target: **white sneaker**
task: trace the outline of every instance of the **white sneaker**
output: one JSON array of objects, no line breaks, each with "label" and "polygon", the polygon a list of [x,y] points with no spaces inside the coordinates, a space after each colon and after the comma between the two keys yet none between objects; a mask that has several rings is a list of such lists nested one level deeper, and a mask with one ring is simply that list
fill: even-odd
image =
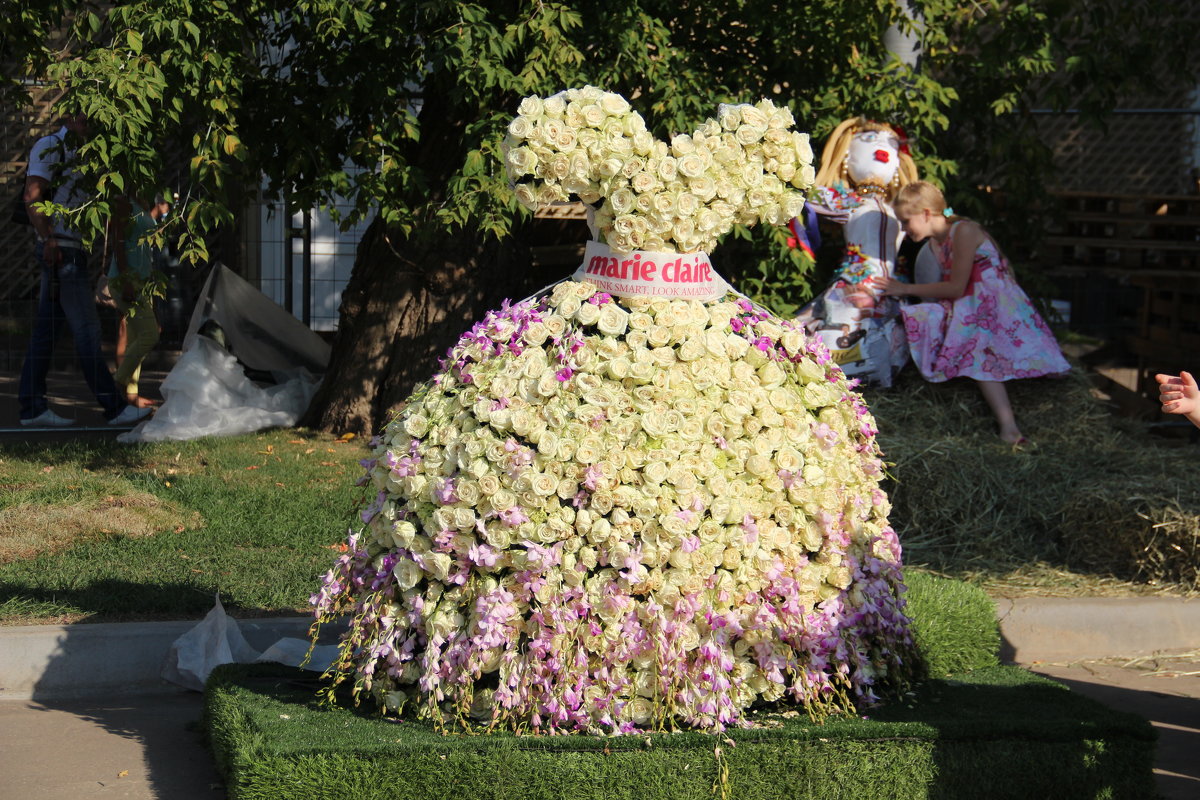
[{"label": "white sneaker", "polygon": [[131,426],[151,414],[153,409],[148,407],[143,409],[132,405],[127,405],[120,414],[108,421],[108,425],[116,427],[125,426]]},{"label": "white sneaker", "polygon": [[21,426],[34,427],[63,427],[70,426],[75,424],[75,420],[62,417],[48,409],[39,415],[33,418],[20,420]]}]

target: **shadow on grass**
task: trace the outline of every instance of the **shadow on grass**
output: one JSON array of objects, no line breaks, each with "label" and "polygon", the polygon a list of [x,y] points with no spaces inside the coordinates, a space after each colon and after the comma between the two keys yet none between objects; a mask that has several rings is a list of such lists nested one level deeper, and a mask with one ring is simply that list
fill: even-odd
[{"label": "shadow on grass", "polygon": [[[0,583],[0,617],[18,625],[25,618],[33,624],[52,623],[65,620],[82,624],[136,622],[201,619],[213,606],[216,592],[211,588],[179,583],[140,583],[122,580],[102,579],[71,589],[37,587],[6,582]],[[294,608],[252,608],[240,606],[235,598],[222,591],[222,601],[230,615],[243,618],[262,617],[297,616],[299,612]]]},{"label": "shadow on grass", "polygon": [[1149,719],[1159,733],[1154,767],[1161,772],[1156,777],[1158,791],[1169,800],[1200,797],[1200,763],[1195,756],[1200,750],[1200,699],[1169,694],[1146,689],[1119,687],[1058,676],[1053,678],[1074,691],[1104,703],[1110,707],[1137,714]]},{"label": "shadow on grass", "polygon": [[1059,797],[1154,797],[1154,786],[1149,770],[1155,750],[1154,733],[1139,717],[1102,703],[1081,692],[1066,691],[1059,685],[1039,682],[1020,685],[975,683],[968,672],[959,678],[929,681],[918,689],[914,706],[886,705],[871,716],[873,720],[917,723],[935,730],[933,757],[935,779],[929,787],[928,798],[948,800],[972,796],[994,798]]}]

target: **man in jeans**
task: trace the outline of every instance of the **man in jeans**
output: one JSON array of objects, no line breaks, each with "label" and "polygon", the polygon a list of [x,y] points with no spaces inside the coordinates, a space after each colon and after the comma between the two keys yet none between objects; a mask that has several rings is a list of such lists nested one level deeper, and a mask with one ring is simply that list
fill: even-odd
[{"label": "man in jeans", "polygon": [[35,250],[41,271],[40,294],[30,342],[22,369],[18,393],[21,425],[32,427],[58,427],[70,425],[75,421],[58,415],[48,408],[46,379],[55,345],[65,323],[70,327],[79,363],[85,379],[111,426],[130,426],[150,413],[150,409],[128,405],[123,393],[119,394],[101,351],[100,323],[95,306],[93,286],[81,237],[57,216],[50,218],[34,207],[38,202],[51,201],[70,209],[81,205],[86,199],[77,184],[78,174],[71,164],[75,146],[87,134],[87,120],[85,114],[66,115],[61,130],[38,140],[31,151],[23,198],[38,241]]}]

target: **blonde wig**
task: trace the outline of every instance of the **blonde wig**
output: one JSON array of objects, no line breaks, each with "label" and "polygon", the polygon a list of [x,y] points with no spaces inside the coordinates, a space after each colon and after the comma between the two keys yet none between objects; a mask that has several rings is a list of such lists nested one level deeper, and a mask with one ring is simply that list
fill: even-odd
[{"label": "blonde wig", "polygon": [[830,186],[840,181],[851,188],[855,188],[847,171],[847,161],[849,154],[849,146],[854,135],[862,131],[884,131],[896,136],[902,143],[902,150],[898,155],[899,162],[895,176],[887,188],[886,199],[891,202],[899,189],[917,180],[917,170],[911,155],[903,151],[903,136],[889,125],[859,117],[844,120],[832,133],[826,143],[821,160],[821,168],[815,180],[818,185]]}]

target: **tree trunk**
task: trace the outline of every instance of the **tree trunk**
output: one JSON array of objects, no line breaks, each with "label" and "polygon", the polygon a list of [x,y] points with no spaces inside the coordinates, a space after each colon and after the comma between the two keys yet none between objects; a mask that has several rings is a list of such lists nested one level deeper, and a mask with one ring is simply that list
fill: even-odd
[{"label": "tree trunk", "polygon": [[385,225],[377,218],[360,243],[350,280],[342,296],[339,327],[333,343],[330,367],[301,424],[312,428],[337,433],[373,434],[381,429],[409,395],[416,384],[433,376],[438,360],[469,326],[507,295],[519,300],[528,281],[529,250],[516,238],[500,242],[466,234],[444,237],[433,245],[422,246],[389,235]]}]

